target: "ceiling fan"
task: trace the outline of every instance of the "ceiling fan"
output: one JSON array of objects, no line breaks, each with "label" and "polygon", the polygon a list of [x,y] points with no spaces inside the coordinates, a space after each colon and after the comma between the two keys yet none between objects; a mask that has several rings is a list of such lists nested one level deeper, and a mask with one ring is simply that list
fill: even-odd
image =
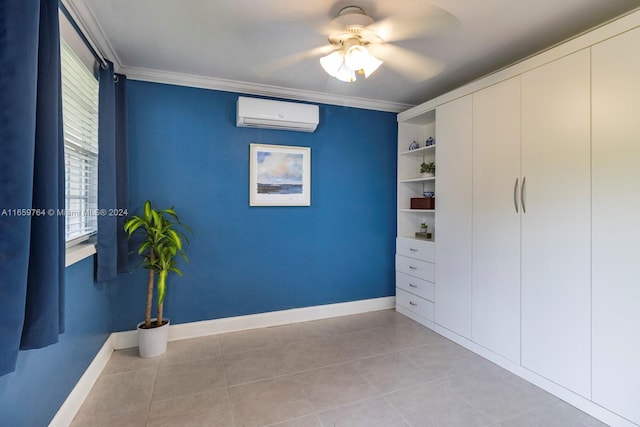
[{"label": "ceiling fan", "polygon": [[320,64],[329,75],[345,82],[355,82],[358,75],[367,78],[384,63],[414,81],[423,81],[437,74],[443,68],[438,62],[410,50],[399,47],[390,42],[421,37],[439,31],[457,21],[452,15],[441,9],[431,6],[430,16],[416,16],[407,19],[389,18],[376,22],[359,6],[346,6],[339,10],[338,14],[330,23],[325,32],[328,36],[329,46],[323,47],[321,51],[333,50],[329,54],[320,58]]}]

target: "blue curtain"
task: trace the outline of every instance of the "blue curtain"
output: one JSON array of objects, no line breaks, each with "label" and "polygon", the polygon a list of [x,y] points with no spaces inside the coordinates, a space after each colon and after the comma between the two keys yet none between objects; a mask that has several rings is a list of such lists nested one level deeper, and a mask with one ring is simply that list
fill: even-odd
[{"label": "blue curtain", "polygon": [[128,256],[128,238],[124,228],[124,224],[128,218],[124,213],[128,213],[129,193],[128,152],[128,139],[126,90],[127,82],[125,75],[115,74],[116,130],[116,202],[118,210],[117,221],[117,273],[125,273],[129,272]]},{"label": "blue curtain", "polygon": [[128,177],[126,113],[126,77],[121,75],[114,75],[113,65],[108,62],[108,67],[101,68],[99,76],[99,149],[98,182],[98,208],[107,213],[98,217],[97,263],[96,280],[100,282],[107,281],[115,278],[118,272],[127,272],[127,237],[124,231],[125,214],[127,210],[128,196]]},{"label": "blue curtain", "polygon": [[18,349],[40,348],[55,343],[64,329],[64,260],[65,254],[64,217],[56,214],[59,209],[64,209],[64,142],[63,138],[60,75],[60,54],[57,0],[0,0],[0,91],[2,97],[0,111],[0,375],[14,371]]}]

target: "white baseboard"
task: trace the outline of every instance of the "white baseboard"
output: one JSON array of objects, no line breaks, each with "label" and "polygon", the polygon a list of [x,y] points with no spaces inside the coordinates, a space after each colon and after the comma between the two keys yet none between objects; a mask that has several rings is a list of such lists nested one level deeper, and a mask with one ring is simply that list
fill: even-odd
[{"label": "white baseboard", "polygon": [[[382,297],[377,298],[347,302],[277,311],[248,315],[171,325],[169,331],[169,341],[173,341],[210,335],[266,327],[309,321],[395,308],[395,297]],[[115,350],[137,346],[136,330],[117,332],[112,334]]]},{"label": "white baseboard", "polygon": [[66,427],[70,425],[97,380],[108,362],[114,349],[112,336],[110,335],[72,390],[49,424],[49,427]]}]

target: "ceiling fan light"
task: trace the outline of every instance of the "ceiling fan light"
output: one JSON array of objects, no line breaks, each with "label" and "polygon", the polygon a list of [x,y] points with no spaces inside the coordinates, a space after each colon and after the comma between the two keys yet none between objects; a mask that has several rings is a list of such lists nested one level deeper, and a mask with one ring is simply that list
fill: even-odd
[{"label": "ceiling fan light", "polygon": [[354,82],[356,79],[355,71],[351,69],[344,64],[339,68],[339,69],[335,76],[338,80],[349,83]]},{"label": "ceiling fan light", "polygon": [[374,72],[378,69],[378,67],[384,62],[371,55],[369,55],[368,59],[363,69],[365,77],[366,78],[367,78]]},{"label": "ceiling fan light", "polygon": [[344,57],[342,53],[338,51],[334,51],[334,52],[324,57],[320,58],[320,63],[323,68],[329,75],[333,77],[337,77],[337,75],[344,62]]},{"label": "ceiling fan light", "polygon": [[364,68],[368,61],[369,61],[370,55],[368,51],[364,46],[358,45],[354,45],[349,48],[346,53],[344,58],[345,64],[348,67],[352,70],[356,71]]}]

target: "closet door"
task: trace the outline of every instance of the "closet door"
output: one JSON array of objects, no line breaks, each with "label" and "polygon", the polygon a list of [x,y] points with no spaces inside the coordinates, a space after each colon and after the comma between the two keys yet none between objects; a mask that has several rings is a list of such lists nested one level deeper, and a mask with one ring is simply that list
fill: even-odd
[{"label": "closet door", "polygon": [[520,362],[520,206],[518,198],[520,181],[520,77],[515,77],[473,94],[473,204],[472,289],[472,339],[479,344],[517,363]]},{"label": "closet door", "polygon": [[522,172],[524,205],[522,209],[522,365],[527,368],[589,399],[591,391],[591,305],[590,272],[591,253],[590,214],[590,51],[586,49],[522,74]]},{"label": "closet door", "polygon": [[437,324],[467,338],[471,338],[471,264],[472,188],[472,97],[469,95],[438,107],[436,112],[437,146],[436,160],[437,168],[436,197],[436,224],[437,230],[436,259],[435,320]]},{"label": "closet door", "polygon": [[637,52],[640,45],[640,29],[634,29],[592,47],[593,161],[592,177],[593,255],[592,288],[593,292],[593,401],[640,425],[640,218],[640,56]]}]

